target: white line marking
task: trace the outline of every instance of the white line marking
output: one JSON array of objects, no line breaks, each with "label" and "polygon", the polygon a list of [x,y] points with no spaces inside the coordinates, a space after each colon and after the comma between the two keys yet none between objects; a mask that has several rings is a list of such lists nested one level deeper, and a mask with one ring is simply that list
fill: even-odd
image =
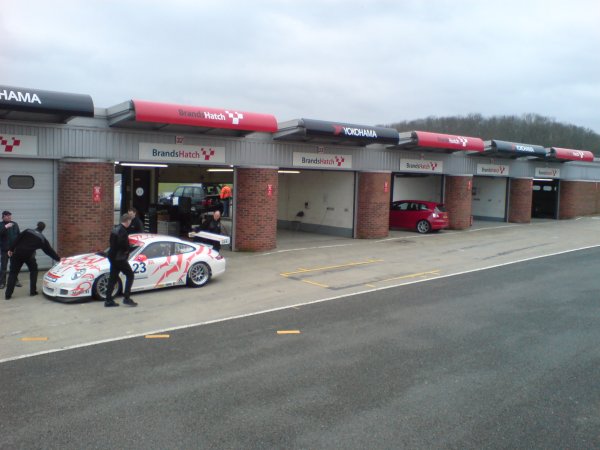
[{"label": "white line marking", "polygon": [[256,256],[265,256],[284,253],[288,252],[309,250],[340,247],[355,245],[357,245],[353,243],[346,243],[348,244],[327,245],[321,246],[309,247],[289,249],[280,250],[272,252],[262,253]]},{"label": "white line marking", "polygon": [[201,322],[163,329],[147,331],[140,333],[73,345],[2,359],[0,359],[0,364],[12,361],[69,350],[87,347],[123,340],[141,337],[148,335],[165,333],[185,329],[245,318],[314,304],[375,292],[386,290],[402,286],[419,283],[424,283],[437,280],[496,268],[543,258],[600,247],[600,244],[589,246],[552,253],[494,265],[440,276],[432,278],[418,279],[413,281],[382,287],[331,297],[258,311],[254,312]]}]

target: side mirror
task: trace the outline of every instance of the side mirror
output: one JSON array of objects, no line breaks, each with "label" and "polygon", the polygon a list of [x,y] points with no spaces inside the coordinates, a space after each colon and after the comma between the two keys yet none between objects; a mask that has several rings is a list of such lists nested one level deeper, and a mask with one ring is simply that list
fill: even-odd
[{"label": "side mirror", "polygon": [[148,259],[146,255],[142,254],[139,255],[135,257],[135,261],[140,262],[144,262]]}]

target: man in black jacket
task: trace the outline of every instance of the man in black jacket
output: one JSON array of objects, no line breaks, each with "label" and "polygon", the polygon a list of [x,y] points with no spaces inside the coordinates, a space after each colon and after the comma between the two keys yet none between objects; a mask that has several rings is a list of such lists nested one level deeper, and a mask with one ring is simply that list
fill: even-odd
[{"label": "man in black jacket", "polygon": [[124,291],[124,299],[123,303],[133,307],[138,305],[130,297],[131,290],[134,279],[134,274],[128,260],[129,258],[130,248],[127,229],[131,223],[131,217],[128,213],[121,216],[121,223],[113,228],[110,237],[110,247],[108,253],[108,257],[110,264],[110,275],[106,294],[105,307],[110,307],[119,306],[112,297],[113,291],[117,281],[120,271],[126,276],[126,281]]},{"label": "man in black jacket", "polygon": [[[12,213],[6,210],[2,212],[2,220],[0,223],[0,289],[4,289],[6,284],[6,278],[8,271],[9,256],[7,252],[16,239],[20,232],[18,224],[12,220]],[[16,283],[17,287],[22,287],[17,278]]]},{"label": "man in black jacket", "polygon": [[[194,229],[193,231],[204,231],[215,234],[223,234],[223,227],[220,221],[221,214],[218,210],[213,212],[213,216],[208,215],[203,222],[200,227]],[[196,237],[194,241],[208,244],[212,246],[216,251],[220,251],[221,245],[219,241],[204,238]]]},{"label": "man in black jacket", "polygon": [[143,233],[143,224],[141,220],[138,216],[137,208],[132,207],[127,211],[131,218],[131,222],[127,229],[128,234]]},{"label": "man in black jacket", "polygon": [[18,235],[16,239],[9,249],[8,254],[11,258],[10,269],[5,295],[5,299],[9,300],[13,293],[19,272],[25,263],[30,271],[30,295],[34,296],[38,294],[36,284],[37,284],[38,270],[37,262],[35,256],[36,250],[40,249],[55,261],[59,261],[60,258],[42,233],[45,228],[45,222],[38,222],[36,229],[27,229]]}]

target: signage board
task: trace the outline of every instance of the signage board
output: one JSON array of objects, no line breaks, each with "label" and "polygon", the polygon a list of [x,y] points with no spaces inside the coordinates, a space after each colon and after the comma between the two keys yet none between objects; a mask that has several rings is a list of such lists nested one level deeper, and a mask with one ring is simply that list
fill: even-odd
[{"label": "signage board", "polygon": [[38,156],[38,143],[37,136],[17,135],[1,133],[0,136],[0,156],[16,157],[29,156]]},{"label": "signage board", "polygon": [[0,109],[5,109],[11,111],[24,111],[28,112],[56,114],[67,117],[72,116],[94,117],[94,111],[93,102],[90,95],[66,93],[15,87],[0,85]]},{"label": "signage board", "polygon": [[194,145],[160,144],[158,143],[139,143],[139,161],[147,161],[171,163],[184,164],[220,164],[225,163],[225,147],[217,147]]},{"label": "signage board", "polygon": [[558,168],[540,167],[536,167],[535,170],[535,177],[538,178],[560,178],[560,169]]},{"label": "signage board", "polygon": [[144,122],[161,123],[213,128],[266,132],[275,132],[277,128],[277,121],[273,115],[240,111],[232,109],[228,110],[215,108],[169,104],[137,100],[133,100],[137,122]]},{"label": "signage board", "polygon": [[293,167],[305,167],[327,169],[352,169],[352,155],[328,154],[324,154],[293,152]]},{"label": "signage board", "polygon": [[505,177],[509,176],[509,166],[500,164],[477,164],[477,175],[496,176],[501,176]]},{"label": "signage board", "polygon": [[400,164],[400,171],[404,172],[434,173],[439,174],[443,173],[443,161],[426,160],[406,159],[401,159]]}]

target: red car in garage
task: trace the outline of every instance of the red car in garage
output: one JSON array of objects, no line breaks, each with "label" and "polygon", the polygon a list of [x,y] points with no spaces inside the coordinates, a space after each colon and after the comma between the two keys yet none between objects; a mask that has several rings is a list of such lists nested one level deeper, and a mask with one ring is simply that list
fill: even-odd
[{"label": "red car in garage", "polygon": [[420,233],[427,233],[431,231],[438,231],[442,229],[448,228],[449,224],[448,214],[443,204],[429,201],[411,200],[402,200],[391,202],[389,222],[390,228],[407,228],[414,229]]}]

